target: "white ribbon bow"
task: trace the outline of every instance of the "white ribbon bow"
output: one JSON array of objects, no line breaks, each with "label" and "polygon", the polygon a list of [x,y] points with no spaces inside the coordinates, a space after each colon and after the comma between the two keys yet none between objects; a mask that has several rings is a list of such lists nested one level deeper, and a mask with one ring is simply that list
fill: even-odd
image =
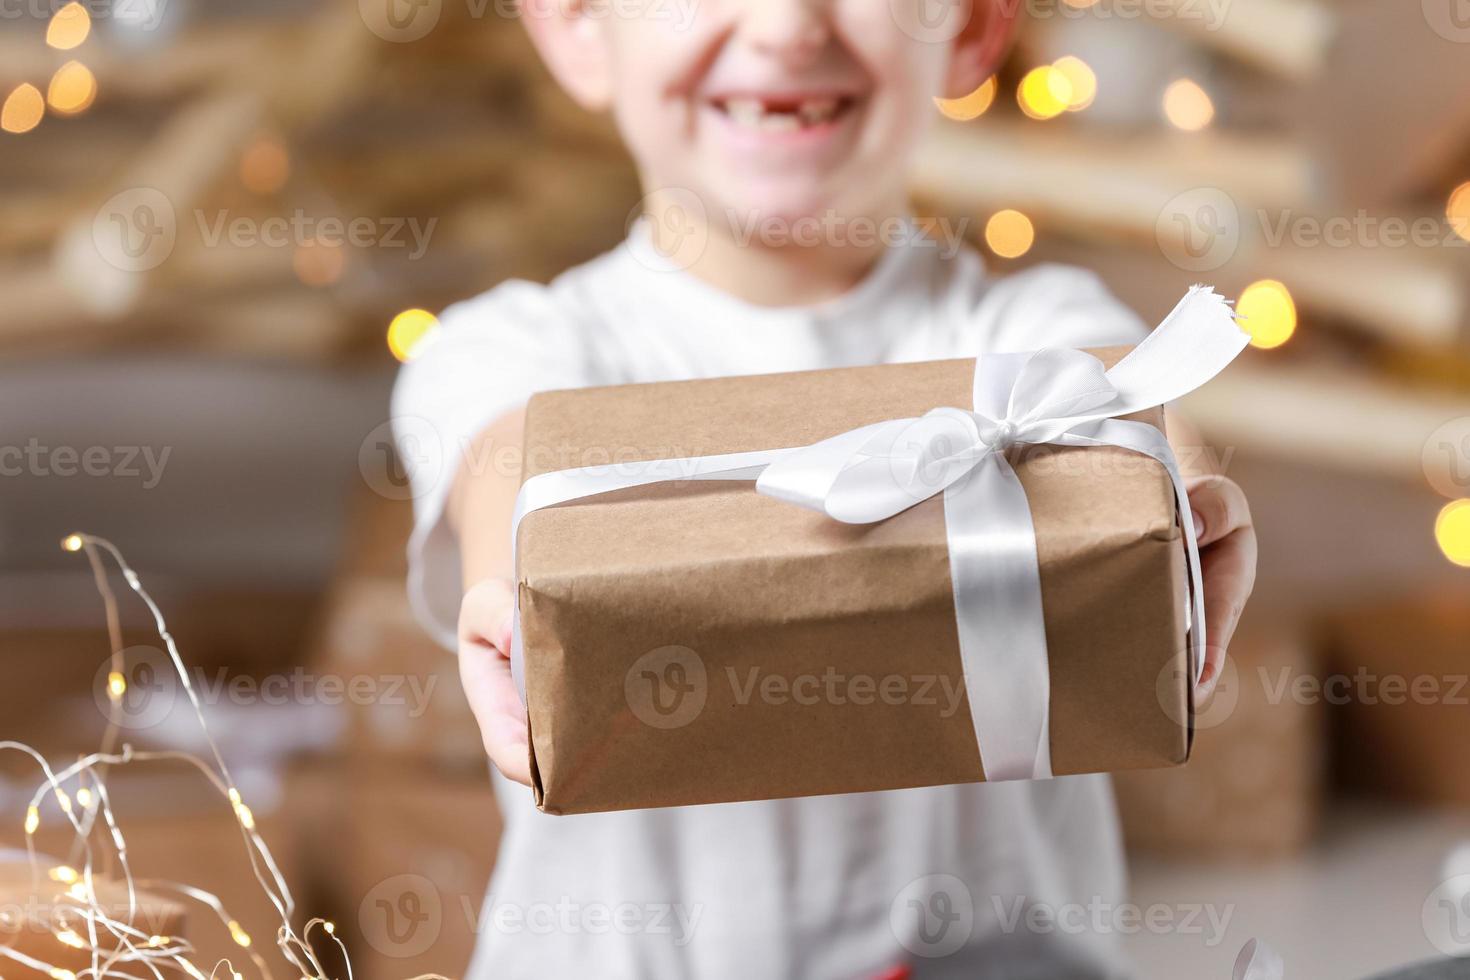
[{"label": "white ribbon bow", "polygon": [[[723,455],[651,461],[612,474],[603,466],[551,472],[532,477],[521,488],[511,535],[528,512],[592,495],[652,483],[695,479],[756,480],[756,491],[857,525],[884,520],[942,492],[960,649],[971,714],[987,780],[1050,777],[1049,672],[1035,534],[1025,493],[1003,452],[1012,445],[1117,446],[1150,456],[1164,466],[1174,485],[1191,578],[1190,661],[1196,683],[1204,660],[1204,609],[1197,543],[1183,480],[1165,436],[1153,426],[1117,417],[1166,404],[1204,384],[1230,363],[1248,343],[1225,300],[1206,287],[1194,286],[1151,335],[1108,370],[1097,358],[1076,349],[1050,348],[1024,354],[990,354],[977,358],[972,409],[937,408],[919,418],[889,420],[855,429],[811,445]],[[512,671],[524,696],[520,623],[513,625]]]}]

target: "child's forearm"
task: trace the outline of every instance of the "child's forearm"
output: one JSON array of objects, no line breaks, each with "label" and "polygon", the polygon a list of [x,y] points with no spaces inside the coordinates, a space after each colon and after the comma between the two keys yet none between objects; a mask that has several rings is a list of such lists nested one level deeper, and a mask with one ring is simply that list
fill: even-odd
[{"label": "child's forearm", "polygon": [[519,483],[519,463],[525,413],[522,407],[500,417],[485,428],[475,440],[459,468],[448,504],[448,521],[460,540],[463,582],[466,589],[489,578],[509,578],[512,574],[510,530]]}]

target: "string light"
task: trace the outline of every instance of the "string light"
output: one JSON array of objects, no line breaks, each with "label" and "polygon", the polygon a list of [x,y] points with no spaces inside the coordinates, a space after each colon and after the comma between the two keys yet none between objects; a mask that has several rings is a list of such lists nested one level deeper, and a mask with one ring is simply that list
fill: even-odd
[{"label": "string light", "polygon": [[290,161],[287,149],[280,140],[270,136],[259,136],[253,140],[242,154],[239,167],[240,179],[247,189],[257,194],[268,195],[277,192],[285,185],[290,173]]},{"label": "string light", "polygon": [[422,344],[439,327],[439,322],[434,315],[426,310],[414,308],[401,312],[394,317],[387,330],[387,344],[394,357],[401,362],[409,362],[420,352]]},{"label": "string light", "polygon": [[54,933],[55,938],[64,945],[78,949],[84,949],[86,945],[85,940],[73,930],[69,929],[61,929]]},{"label": "string light", "polygon": [[992,75],[973,91],[963,96],[952,99],[935,98],[934,102],[941,113],[948,118],[958,121],[970,121],[984,114],[993,104],[998,91],[998,79]]},{"label": "string light", "polygon": [[1251,345],[1264,350],[1282,346],[1294,333],[1297,326],[1297,312],[1293,298],[1285,285],[1275,280],[1262,280],[1248,285],[1236,302],[1235,309],[1241,328],[1251,336]]},{"label": "string light", "polygon": [[77,61],[69,61],[58,69],[53,75],[48,86],[46,101],[52,110],[62,115],[78,115],[91,106],[97,96],[97,84],[95,76],[85,65]]},{"label": "string light", "polygon": [[1449,561],[1458,566],[1470,568],[1470,498],[1463,498],[1446,503],[1437,516],[1435,526],[1435,537],[1440,550]]},{"label": "string light", "polygon": [[29,836],[34,834],[40,825],[40,816],[38,807],[33,804],[28,807],[24,824],[24,832]]},{"label": "string light", "polygon": [[64,538],[62,542],[62,549],[69,552],[76,552],[80,551],[83,545],[83,540],[81,535],[74,533]]},{"label": "string light", "polygon": [[987,244],[994,253],[1003,258],[1015,258],[1025,254],[1032,246],[1035,236],[1034,227],[1028,216],[1011,208],[998,212],[990,218],[985,227],[985,239]]},{"label": "string light", "polygon": [[241,947],[249,947],[251,944],[251,938],[243,929],[238,922],[232,919],[227,923],[227,927],[234,941]]},{"label": "string light", "polygon": [[1094,102],[1097,92],[1097,78],[1090,66],[1078,57],[1069,55],[1058,59],[1052,66],[1053,70],[1066,80],[1069,92],[1066,102],[1066,111],[1077,112],[1087,108]]},{"label": "string light", "polygon": [[1451,194],[1446,206],[1446,216],[1451,228],[1457,236],[1466,241],[1470,241],[1470,180],[1455,189]]},{"label": "string light", "polygon": [[90,34],[91,26],[91,18],[87,9],[79,2],[72,1],[57,10],[48,23],[46,35],[46,44],[57,50],[70,50],[82,44]]},{"label": "string light", "polygon": [[92,791],[84,786],[76,792],[76,801],[84,808],[90,808],[93,801]]},{"label": "string light", "polygon": [[48,877],[52,880],[64,884],[71,884],[77,881],[79,876],[77,871],[72,867],[65,865],[61,865],[52,868],[48,873]]},{"label": "string light", "polygon": [[1032,69],[1022,79],[1017,91],[1017,101],[1023,112],[1032,119],[1043,120],[1054,118],[1066,111],[1073,98],[1072,86],[1066,75],[1050,64]]},{"label": "string light", "polygon": [[1180,78],[1168,85],[1163,95],[1163,111],[1170,124],[1185,132],[1196,132],[1207,128],[1214,119],[1215,107],[1208,93],[1196,82],[1188,78]]},{"label": "string light", "polygon": [[29,83],[22,83],[11,92],[0,106],[0,128],[9,133],[20,134],[28,132],[37,127],[44,117],[45,101],[39,89]]}]

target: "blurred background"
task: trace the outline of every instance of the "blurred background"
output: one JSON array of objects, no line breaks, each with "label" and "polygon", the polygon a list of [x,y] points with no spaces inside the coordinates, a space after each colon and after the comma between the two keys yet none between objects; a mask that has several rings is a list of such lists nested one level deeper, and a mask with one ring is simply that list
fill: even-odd
[{"label": "blurred background", "polygon": [[[542,281],[618,242],[635,212],[639,187],[607,121],[583,115],[547,79],[507,4],[481,0],[111,0],[8,0],[0,19],[0,738],[20,738],[62,763],[97,744],[114,691],[123,692],[130,743],[200,752],[204,746],[144,607],[122,598],[126,676],[113,678],[104,616],[87,562],[57,546],[74,529],[107,536],[123,549],[167,614],[237,783],[304,910],[332,917],[362,980],[464,971],[499,827],[478,738],[451,662],[414,625],[402,589],[410,491],[389,447],[388,396],[396,368],[436,326],[437,310],[513,276]],[[1143,977],[1226,977],[1249,939],[1269,944],[1294,978],[1363,976],[1470,949],[1470,51],[1470,7],[1457,0],[1033,0],[1030,24],[1002,72],[971,96],[935,106],[942,119],[920,160],[913,196],[920,217],[960,222],[997,274],[1050,260],[1089,265],[1152,323],[1196,280],[1237,297],[1255,343],[1233,369],[1183,404],[1251,498],[1263,544],[1259,582],[1219,698],[1201,716],[1194,760],[1183,769],[1117,778],[1138,906],[1229,912],[1226,929],[1132,929],[1127,943]],[[188,882],[220,895],[230,916],[184,914],[202,963],[239,945],[229,917],[267,959],[275,915],[251,879],[231,807],[188,766],[160,763],[115,769],[111,787],[136,874]],[[71,845],[49,800],[34,836],[21,829],[40,772],[28,757],[0,753],[0,897],[27,837],[61,861]]]}]

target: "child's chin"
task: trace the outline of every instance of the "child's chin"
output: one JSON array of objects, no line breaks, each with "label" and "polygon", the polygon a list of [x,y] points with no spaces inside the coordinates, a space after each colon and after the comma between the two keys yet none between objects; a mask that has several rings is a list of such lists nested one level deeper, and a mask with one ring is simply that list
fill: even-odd
[{"label": "child's chin", "polygon": [[810,234],[813,223],[831,222],[842,211],[840,199],[831,193],[831,188],[820,181],[745,181],[726,199],[731,202],[729,209],[737,221],[765,230],[769,234],[778,234],[782,231],[792,234]]}]

